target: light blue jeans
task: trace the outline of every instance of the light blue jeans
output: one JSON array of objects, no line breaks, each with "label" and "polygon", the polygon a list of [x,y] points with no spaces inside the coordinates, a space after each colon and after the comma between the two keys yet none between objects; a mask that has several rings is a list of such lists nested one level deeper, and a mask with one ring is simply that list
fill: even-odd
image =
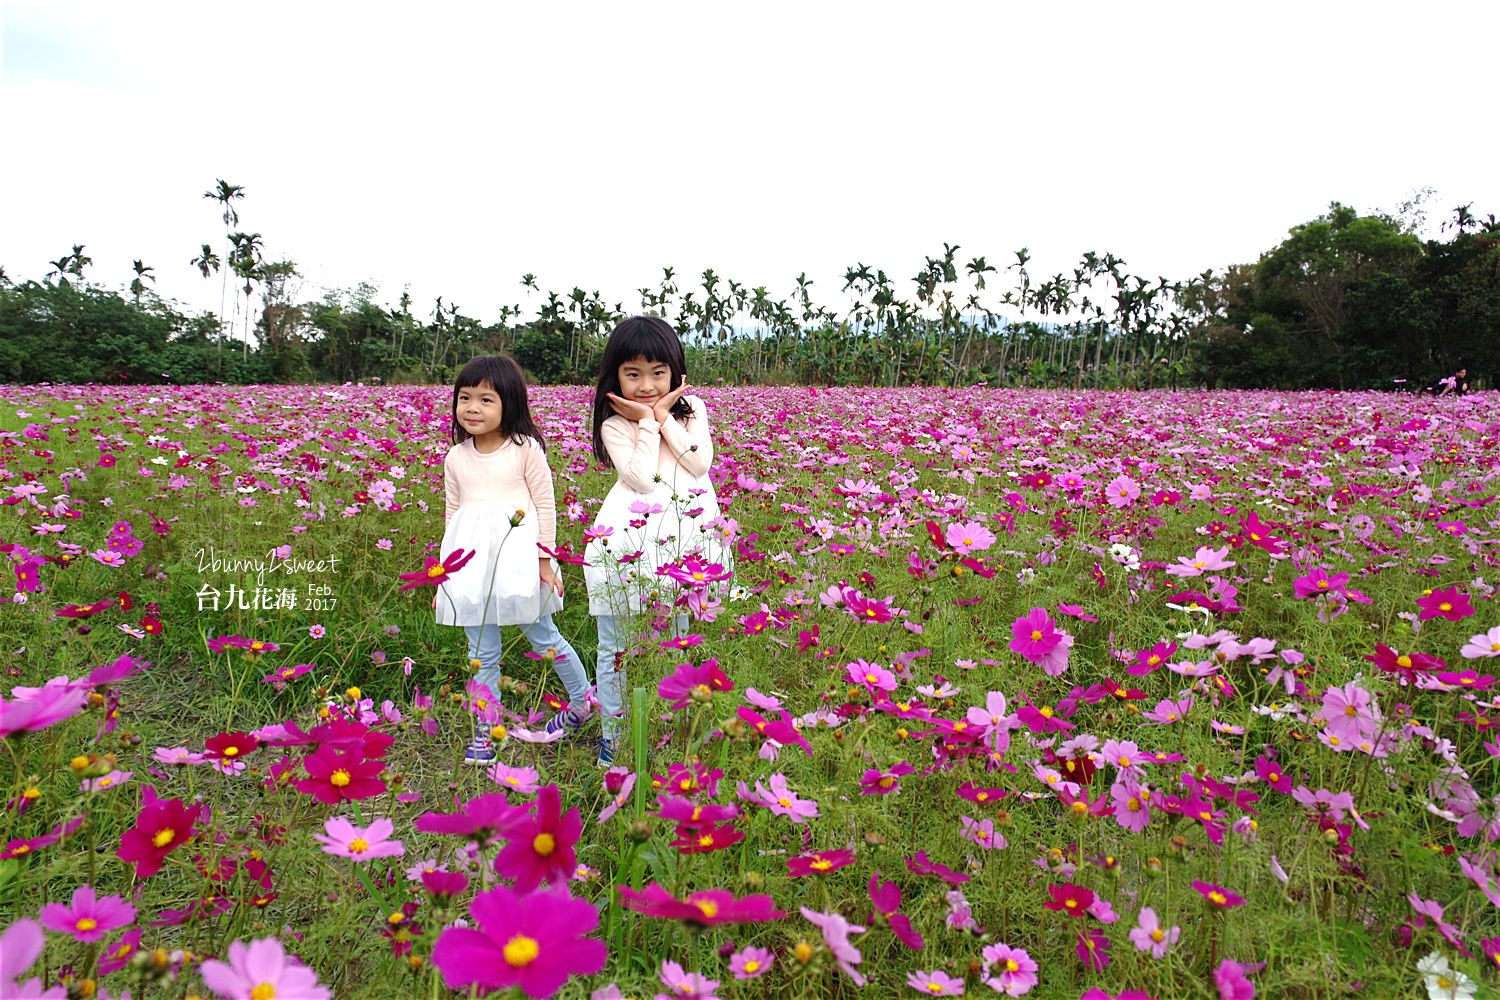
[{"label": "light blue jeans", "polygon": [[[598,631],[598,644],[596,656],[596,692],[601,708],[603,732],[606,739],[616,740],[623,725],[623,702],[627,684],[625,654],[635,638],[632,627],[638,619],[624,616],[598,615],[596,619]],[[687,631],[689,619],[685,613],[673,616],[674,633],[680,635]]]},{"label": "light blue jeans", "polygon": [[[550,647],[558,653],[551,666],[567,690],[570,706],[583,709],[590,684],[581,659],[571,645],[561,634],[550,615],[544,615],[532,624],[518,626],[535,652],[544,653]],[[489,686],[498,699],[500,695],[502,637],[500,626],[493,624],[480,626],[465,626],[469,647],[469,660],[478,660],[481,665],[476,680]]]}]

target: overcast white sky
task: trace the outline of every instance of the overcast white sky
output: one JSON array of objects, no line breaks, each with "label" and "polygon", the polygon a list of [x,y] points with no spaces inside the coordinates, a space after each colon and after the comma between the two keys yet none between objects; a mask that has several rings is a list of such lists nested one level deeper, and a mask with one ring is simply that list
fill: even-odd
[{"label": "overcast white sky", "polygon": [[664,264],[693,279],[704,268],[788,298],[801,270],[815,280],[815,299],[835,305],[845,268],[862,261],[906,282],[946,241],[1003,268],[1025,245],[1035,279],[1073,266],[1084,249],[1116,253],[1134,274],[1180,278],[1254,258],[1336,199],[1364,210],[1392,209],[1419,186],[1434,187],[1433,221],[1458,203],[1500,213],[1500,146],[1490,45],[1500,34],[1500,3],[939,3],[463,3],[48,3],[0,1],[0,122],[0,265],[13,280],[38,279],[76,242],[95,260],[90,280],[123,287],[135,257],[155,267],[161,295],[216,310],[220,286],[188,265],[204,241],[225,252],[218,207],[200,196],[220,178],[245,186],[240,228],[262,234],[268,259],[292,258],[306,276],[304,294],[371,281],[392,304],[408,284],[421,316],[437,295],[488,322],[504,303],[526,303],[519,276],[532,271],[547,290],[581,286],[638,310],[637,287],[657,284]]}]

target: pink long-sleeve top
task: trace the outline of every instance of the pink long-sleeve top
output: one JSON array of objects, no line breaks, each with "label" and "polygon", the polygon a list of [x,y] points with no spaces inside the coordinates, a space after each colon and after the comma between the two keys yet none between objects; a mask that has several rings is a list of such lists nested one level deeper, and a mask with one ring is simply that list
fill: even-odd
[{"label": "pink long-sleeve top", "polygon": [[462,504],[474,501],[504,501],[507,510],[524,510],[528,519],[535,518],[541,545],[555,549],[555,505],[553,479],[543,449],[530,437],[518,439],[508,439],[495,451],[485,454],[476,449],[472,438],[450,449],[444,461],[445,517],[451,517]]},{"label": "pink long-sleeve top", "polygon": [[601,437],[621,483],[634,492],[647,495],[654,491],[657,477],[670,487],[676,483],[679,468],[692,477],[702,477],[712,465],[713,452],[710,429],[705,403],[697,396],[685,396],[693,412],[686,424],[671,416],[664,425],[653,419],[633,421],[618,415],[609,416],[601,426]]}]

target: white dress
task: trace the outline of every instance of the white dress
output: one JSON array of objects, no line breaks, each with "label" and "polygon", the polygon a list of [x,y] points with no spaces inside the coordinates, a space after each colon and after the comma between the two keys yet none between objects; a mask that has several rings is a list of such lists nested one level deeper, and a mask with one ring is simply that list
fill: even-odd
[{"label": "white dress", "polygon": [[[528,625],[562,608],[562,599],[540,581],[538,572],[539,540],[553,533],[555,512],[550,471],[542,449],[528,438],[524,444],[508,441],[491,454],[478,453],[471,439],[451,449],[445,459],[445,484],[449,508],[439,558],[445,558],[457,549],[474,550],[473,559],[437,588],[436,623],[446,625]],[[513,526],[518,510],[525,513]]]},{"label": "white dress", "polygon": [[600,507],[591,532],[594,536],[585,549],[585,578],[592,615],[627,616],[648,608],[654,595],[668,606],[683,590],[677,582],[657,574],[658,568],[694,555],[732,571],[732,556],[719,527],[708,527],[722,515],[708,471],[712,461],[712,446],[706,409],[700,397],[686,396],[693,413],[685,425],[672,416],[664,426],[653,420],[636,422],[617,415],[607,418],[600,431],[618,476]]}]

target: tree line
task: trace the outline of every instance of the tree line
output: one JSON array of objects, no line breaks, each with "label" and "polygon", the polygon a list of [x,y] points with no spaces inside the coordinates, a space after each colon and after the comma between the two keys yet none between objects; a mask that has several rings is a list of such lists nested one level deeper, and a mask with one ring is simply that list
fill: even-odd
[{"label": "tree line", "polygon": [[631,311],[661,314],[683,333],[695,381],[860,385],[973,384],[1079,387],[1378,388],[1419,385],[1466,365],[1474,385],[1500,385],[1500,223],[1459,206],[1432,240],[1416,235],[1423,221],[1419,198],[1395,214],[1361,214],[1336,202],[1319,218],[1292,227],[1286,239],[1253,262],[1180,280],[1136,275],[1114,254],[1088,251],[1065,273],[1036,275],[1025,247],[1000,265],[947,244],[905,282],[862,262],[848,268],[837,291],[846,304],[836,309],[816,301],[812,279],[799,274],[783,297],[707,270],[689,282],[668,266],[655,286],[638,288],[639,304],[607,303],[597,292],[544,290],[532,273],[518,283],[530,306],[509,305],[488,323],[441,299],[418,315],[408,294],[387,305],[368,284],[305,299],[295,261],[265,259],[262,236],[239,228],[244,188],[221,181],[203,196],[217,202],[225,228],[222,252],[206,242],[189,264],[222,287],[219,312],[191,315],[153,292],[154,268],[137,259],[129,287],[112,291],[87,281],[92,260],[81,243],[55,261],[39,280],[12,281],[0,268],[0,380],[14,382],[225,383],[374,381],[443,384],[474,353],[507,350],[541,383],[591,383],[607,331]]}]

